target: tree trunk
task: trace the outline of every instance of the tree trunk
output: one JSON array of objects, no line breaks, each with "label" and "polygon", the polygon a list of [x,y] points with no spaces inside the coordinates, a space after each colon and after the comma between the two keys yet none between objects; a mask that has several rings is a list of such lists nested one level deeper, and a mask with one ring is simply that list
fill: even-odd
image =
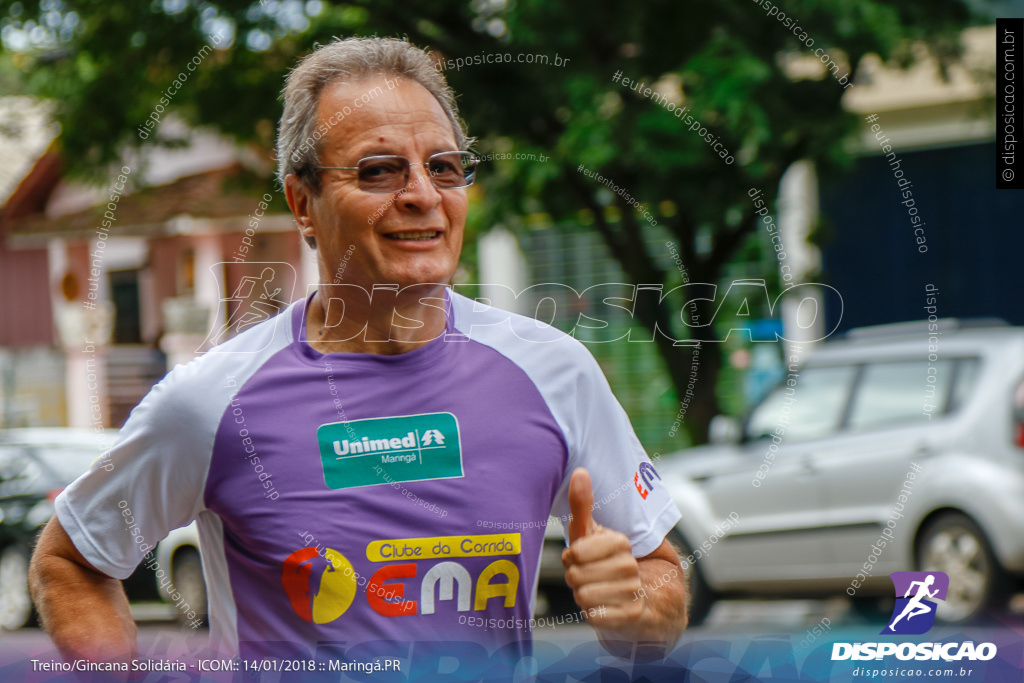
[{"label": "tree trunk", "polygon": [[[722,360],[721,343],[716,339],[712,324],[701,327],[692,327],[689,332],[697,343],[678,343],[659,332],[654,339],[659,352],[666,365],[670,379],[677,393],[678,407],[672,423],[679,417],[679,429],[685,429],[694,444],[707,443],[710,420],[721,411],[716,392],[717,380]],[[668,322],[676,313],[667,300],[659,300],[653,311],[639,305],[636,309],[638,320],[651,332],[657,328],[669,331]],[[705,301],[697,301],[697,320],[709,321],[714,312],[713,303]]]},{"label": "tree trunk", "polygon": [[[656,263],[648,251],[633,210],[622,197],[618,198],[621,211],[621,230],[614,230],[605,219],[603,209],[572,169],[566,168],[563,173],[566,183],[592,212],[597,230],[631,283],[638,284],[633,312],[636,320],[652,335],[659,353],[665,363],[679,402],[676,416],[686,406],[679,426],[689,434],[692,444],[707,443],[710,420],[721,411],[716,393],[717,379],[722,363],[721,343],[716,338],[713,324],[689,327],[689,338],[700,342],[699,363],[694,373],[693,362],[694,345],[676,342],[672,337],[683,338],[684,333],[672,326],[677,313],[663,296],[666,290],[666,273]],[[749,218],[740,225],[723,235],[716,243],[708,262],[695,264],[692,272],[696,282],[712,282],[698,278],[712,276],[732,255],[743,236],[754,229],[754,218]],[[716,303],[705,300],[696,300],[696,316],[689,319],[711,324]],[[693,375],[697,375],[690,396],[686,396]],[[661,290],[643,289],[653,285]]]}]

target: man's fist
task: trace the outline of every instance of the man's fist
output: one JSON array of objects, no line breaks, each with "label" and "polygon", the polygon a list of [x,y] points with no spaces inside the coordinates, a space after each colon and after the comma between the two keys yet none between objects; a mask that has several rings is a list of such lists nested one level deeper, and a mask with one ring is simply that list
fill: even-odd
[{"label": "man's fist", "polygon": [[566,582],[573,591],[578,606],[588,614],[593,614],[592,610],[598,610],[599,615],[587,618],[597,628],[614,631],[628,627],[640,617],[646,605],[646,599],[640,600],[635,599],[641,585],[639,564],[633,556],[628,538],[624,534],[605,528],[594,521],[592,514],[594,497],[589,473],[583,468],[577,468],[572,475],[569,490],[569,501],[571,516],[569,524],[569,547],[563,551],[562,562],[566,570]]}]

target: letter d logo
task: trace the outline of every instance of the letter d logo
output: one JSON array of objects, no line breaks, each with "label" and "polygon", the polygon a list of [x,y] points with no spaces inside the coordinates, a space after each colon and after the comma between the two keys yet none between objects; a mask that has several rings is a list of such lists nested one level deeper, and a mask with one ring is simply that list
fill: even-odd
[{"label": "letter d logo", "polygon": [[854,649],[853,645],[849,643],[837,643],[839,642],[833,644],[831,659],[833,661],[850,659],[853,653]]},{"label": "letter d logo", "polygon": [[353,602],[357,588],[356,575],[351,564],[341,552],[328,548],[321,557],[316,548],[308,547],[294,552],[285,559],[282,569],[282,584],[295,613],[305,621],[317,624],[329,623],[341,617]]}]

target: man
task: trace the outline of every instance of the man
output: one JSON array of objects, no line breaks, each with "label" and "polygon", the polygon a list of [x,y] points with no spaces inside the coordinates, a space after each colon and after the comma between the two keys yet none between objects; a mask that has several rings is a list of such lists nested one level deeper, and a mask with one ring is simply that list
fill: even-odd
[{"label": "man", "polygon": [[[425,53],[403,41],[373,38],[336,41],[308,56],[288,78],[278,144],[279,174],[301,235],[316,249],[321,283],[312,296],[169,374],[134,410],[104,468],[93,468],[57,498],[57,514],[43,533],[33,560],[31,584],[43,620],[59,649],[69,657],[126,658],[135,652],[135,628],[119,583],[168,530],[199,520],[213,646],[254,657],[280,653],[280,643],[300,644],[311,655],[319,642],[403,642],[447,639],[476,642],[520,657],[529,650],[528,628],[543,539],[542,524],[551,513],[571,519],[563,563],[577,602],[608,648],[623,655],[638,641],[670,648],[686,626],[684,587],[679,579],[635,600],[638,589],[680,565],[665,537],[680,516],[662,486],[641,497],[634,483],[639,466],[650,463],[591,355],[581,344],[550,327],[475,303],[446,289],[458,265],[475,163],[450,90]],[[517,629],[482,628],[478,625],[511,619]],[[482,533],[483,521],[521,531]],[[592,513],[595,494],[610,501]]]}]

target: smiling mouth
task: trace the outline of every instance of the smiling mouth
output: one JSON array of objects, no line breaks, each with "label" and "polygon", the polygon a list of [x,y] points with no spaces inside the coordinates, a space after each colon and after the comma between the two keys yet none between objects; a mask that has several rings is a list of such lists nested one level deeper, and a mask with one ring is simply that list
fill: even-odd
[{"label": "smiling mouth", "polygon": [[433,239],[440,235],[440,231],[410,231],[406,232],[397,232],[384,235],[386,238],[394,240],[404,240],[425,241]]}]

